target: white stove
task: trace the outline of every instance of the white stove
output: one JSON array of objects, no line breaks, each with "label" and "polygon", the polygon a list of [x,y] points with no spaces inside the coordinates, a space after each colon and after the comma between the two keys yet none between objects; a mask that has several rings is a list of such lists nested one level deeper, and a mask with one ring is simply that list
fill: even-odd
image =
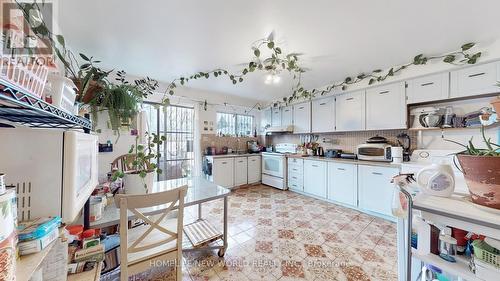
[{"label": "white stove", "polygon": [[[457,193],[468,194],[468,190],[463,174],[458,167],[460,167],[458,161],[454,155],[460,151],[456,150],[442,150],[422,149],[418,149],[413,151],[409,162],[405,162],[401,164],[401,173],[412,173],[416,176],[419,171],[423,168],[432,164],[449,164],[452,168],[454,172],[455,180],[455,192]],[[413,188],[419,189],[418,185],[414,182],[412,185]]]},{"label": "white stove", "polygon": [[262,182],[263,184],[275,187],[279,189],[286,190],[287,188],[287,166],[286,155],[296,153],[297,145],[289,143],[283,143],[279,144],[276,144],[273,152],[262,152]]}]

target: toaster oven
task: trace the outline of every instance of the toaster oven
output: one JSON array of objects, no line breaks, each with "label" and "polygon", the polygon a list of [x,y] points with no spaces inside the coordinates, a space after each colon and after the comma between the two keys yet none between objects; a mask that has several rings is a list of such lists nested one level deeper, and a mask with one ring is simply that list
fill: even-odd
[{"label": "toaster oven", "polygon": [[391,149],[391,145],[384,143],[368,143],[364,144],[357,145],[357,156],[359,160],[378,161],[383,161],[388,162],[392,161]]}]

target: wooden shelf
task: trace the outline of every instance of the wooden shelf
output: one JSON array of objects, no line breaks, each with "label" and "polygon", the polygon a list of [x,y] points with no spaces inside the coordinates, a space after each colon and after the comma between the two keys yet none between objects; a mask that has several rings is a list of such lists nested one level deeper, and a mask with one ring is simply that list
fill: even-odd
[{"label": "wooden shelf", "polygon": [[456,256],[457,262],[453,263],[446,261],[437,255],[431,254],[424,255],[420,255],[412,248],[412,257],[416,258],[420,260],[425,263],[433,265],[439,268],[445,272],[456,275],[460,277],[469,281],[485,281],[477,277],[474,273],[469,270],[469,261],[464,257],[460,256]]},{"label": "wooden shelf", "polygon": [[[453,128],[455,127],[449,128],[432,127],[428,128],[423,127],[421,128],[410,128],[407,130],[412,131],[451,131],[473,129],[478,130],[482,127],[480,126],[472,126],[474,127],[469,127]],[[485,129],[489,129],[491,128],[498,127],[500,123],[500,122],[497,122],[493,124],[488,126],[485,126]]]},{"label": "wooden shelf", "polygon": [[94,266],[94,269],[76,274],[72,274],[67,276],[67,281],[99,281],[100,279],[101,272],[102,268],[102,262],[99,262],[95,268]]},{"label": "wooden shelf", "polygon": [[17,260],[16,267],[16,281],[28,281],[32,277],[33,273],[37,270],[53,247],[56,243],[56,241],[51,242],[46,248],[39,252],[27,255],[21,256],[19,260]]}]

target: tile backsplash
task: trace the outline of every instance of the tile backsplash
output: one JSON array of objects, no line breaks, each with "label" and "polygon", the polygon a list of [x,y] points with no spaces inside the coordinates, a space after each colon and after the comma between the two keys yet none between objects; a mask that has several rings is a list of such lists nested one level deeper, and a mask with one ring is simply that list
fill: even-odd
[{"label": "tile backsplash", "polygon": [[[415,149],[417,144],[417,134],[415,131],[401,130],[378,130],[376,131],[367,131],[345,132],[332,133],[312,134],[319,136],[318,141],[319,144],[326,149],[341,149],[347,152],[355,152],[357,145],[365,143],[367,139],[376,135],[382,136],[388,139],[389,142],[394,145],[397,144],[397,135],[404,132],[410,136],[411,144],[411,149]],[[266,136],[266,145],[281,143],[293,143],[300,144],[301,140],[300,135],[288,134],[282,135],[274,135]]]},{"label": "tile backsplash", "polygon": [[261,143],[261,139],[258,137],[235,137],[223,136],[221,137],[214,134],[201,134],[201,148],[204,153],[204,148],[211,146],[215,146],[218,150],[225,146],[231,149],[239,151],[247,151],[247,141],[255,140]]}]

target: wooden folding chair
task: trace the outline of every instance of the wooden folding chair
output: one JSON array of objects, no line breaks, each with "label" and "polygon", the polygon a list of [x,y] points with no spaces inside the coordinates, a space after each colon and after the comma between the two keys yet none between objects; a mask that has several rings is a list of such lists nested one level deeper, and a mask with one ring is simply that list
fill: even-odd
[{"label": "wooden folding chair", "polygon": [[[115,205],[120,208],[120,243],[121,267],[120,280],[127,281],[129,276],[145,271],[153,266],[162,266],[173,263],[175,266],[177,280],[182,280],[182,244],[184,200],[187,190],[187,185],[179,188],[169,191],[140,195],[133,195],[117,194],[115,197]],[[143,220],[146,224],[128,230],[128,210],[134,214],[136,218]],[[140,210],[141,208],[158,207],[158,206],[164,210],[154,216],[144,215]],[[177,206],[177,218],[168,218],[168,214]]]}]

